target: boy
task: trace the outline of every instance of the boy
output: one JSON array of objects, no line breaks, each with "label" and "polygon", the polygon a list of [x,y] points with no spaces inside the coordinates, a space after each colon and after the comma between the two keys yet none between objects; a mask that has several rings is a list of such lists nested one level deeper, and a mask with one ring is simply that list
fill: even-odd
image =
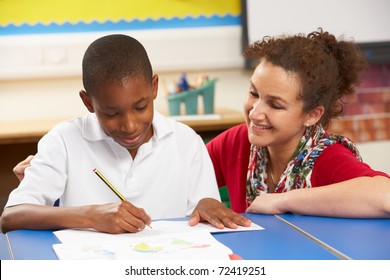
[{"label": "boy", "polygon": [[[153,74],[151,64],[144,48],[136,39],[123,35],[108,35],[93,42],[85,52],[82,65],[84,90],[80,91],[79,95],[90,114],[58,125],[42,138],[38,145],[38,151],[19,186],[11,193],[1,218],[1,225],[3,232],[19,229],[91,228],[108,233],[136,232],[151,223],[151,219],[181,217],[191,214],[190,225],[205,220],[220,228],[226,226],[249,225],[250,221],[223,206],[220,202],[212,165],[202,140],[195,132],[186,126],[168,119],[154,111],[153,102],[157,95],[158,83],[158,76]],[[92,172],[95,167],[126,197],[125,201],[118,202],[118,197]],[[51,206],[60,197],[60,207]]]}]

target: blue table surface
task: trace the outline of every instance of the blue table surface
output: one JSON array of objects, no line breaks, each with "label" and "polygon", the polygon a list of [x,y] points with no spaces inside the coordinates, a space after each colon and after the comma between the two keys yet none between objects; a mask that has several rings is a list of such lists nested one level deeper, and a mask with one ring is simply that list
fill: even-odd
[{"label": "blue table surface", "polygon": [[[246,214],[253,222],[265,228],[265,230],[255,231],[219,233],[213,234],[215,238],[230,248],[236,254],[245,259],[290,260],[310,260],[314,259],[333,260],[338,259],[336,256],[274,216],[270,215],[266,215]],[[7,236],[9,241],[13,259],[20,259],[31,260],[38,259],[45,260],[58,258],[52,248],[52,245],[59,242],[51,230],[19,230],[9,232],[8,231]]]},{"label": "blue table surface", "polygon": [[216,239],[226,245],[236,254],[247,260],[308,260],[321,259],[326,260],[339,258],[337,257],[316,243],[292,228],[287,224],[281,221],[274,216],[270,215],[250,214],[244,214],[255,223],[265,228],[265,230],[259,231],[255,231],[222,233],[218,233],[213,235]]},{"label": "blue table surface", "polygon": [[390,219],[358,219],[336,218],[308,216],[304,216],[288,214],[278,215],[278,216],[318,239],[352,259],[363,260],[390,260]]},{"label": "blue table surface", "polygon": [[10,259],[10,255],[9,252],[7,240],[6,241],[6,236],[4,234],[0,234],[0,260],[8,260]]}]

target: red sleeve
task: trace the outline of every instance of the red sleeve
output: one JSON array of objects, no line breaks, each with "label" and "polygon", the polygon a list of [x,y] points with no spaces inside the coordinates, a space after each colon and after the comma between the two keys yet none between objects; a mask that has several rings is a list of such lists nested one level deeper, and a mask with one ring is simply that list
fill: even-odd
[{"label": "red sleeve", "polygon": [[222,167],[223,147],[225,140],[226,136],[225,132],[214,138],[206,144],[207,149],[213,164],[215,175],[216,175],[217,183],[219,187],[224,186],[226,185],[224,175],[223,177]]},{"label": "red sleeve", "polygon": [[238,212],[245,212],[246,182],[246,177],[249,160],[250,146],[246,124],[242,124],[227,130],[213,139],[206,145],[211,159],[213,163],[214,169],[216,175],[218,186],[227,186],[229,194],[232,209]]},{"label": "red sleeve", "polygon": [[312,185],[314,187],[327,185],[340,182],[358,177],[365,176],[371,177],[381,175],[390,178],[386,173],[374,170],[368,165],[358,160],[349,149],[341,144],[334,144],[324,150],[315,163],[311,179]]}]

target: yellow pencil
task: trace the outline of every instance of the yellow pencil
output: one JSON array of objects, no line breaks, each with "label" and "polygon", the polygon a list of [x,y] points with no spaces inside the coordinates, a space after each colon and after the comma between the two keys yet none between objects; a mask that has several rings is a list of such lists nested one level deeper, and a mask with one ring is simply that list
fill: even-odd
[{"label": "yellow pencil", "polygon": [[[125,197],[103,176],[104,175],[100,172],[95,168],[94,167],[93,171],[112,191],[123,201],[127,201]],[[146,225],[150,228],[152,227],[150,225]]]},{"label": "yellow pencil", "polygon": [[93,171],[115,194],[123,201],[126,201],[126,198],[111,184],[99,171],[95,168],[94,167]]}]

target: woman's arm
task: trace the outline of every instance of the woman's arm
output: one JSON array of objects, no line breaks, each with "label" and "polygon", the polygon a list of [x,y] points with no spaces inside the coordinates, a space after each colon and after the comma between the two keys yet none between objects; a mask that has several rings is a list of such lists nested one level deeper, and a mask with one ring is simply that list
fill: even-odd
[{"label": "woman's arm", "polygon": [[355,218],[390,218],[390,179],[383,176],[376,176],[374,177],[360,177],[327,186],[303,189],[299,189],[283,193],[278,193],[272,194],[262,193],[255,199],[247,210],[247,212],[267,214],[280,214],[288,212],[304,215],[310,215],[340,217]]}]

